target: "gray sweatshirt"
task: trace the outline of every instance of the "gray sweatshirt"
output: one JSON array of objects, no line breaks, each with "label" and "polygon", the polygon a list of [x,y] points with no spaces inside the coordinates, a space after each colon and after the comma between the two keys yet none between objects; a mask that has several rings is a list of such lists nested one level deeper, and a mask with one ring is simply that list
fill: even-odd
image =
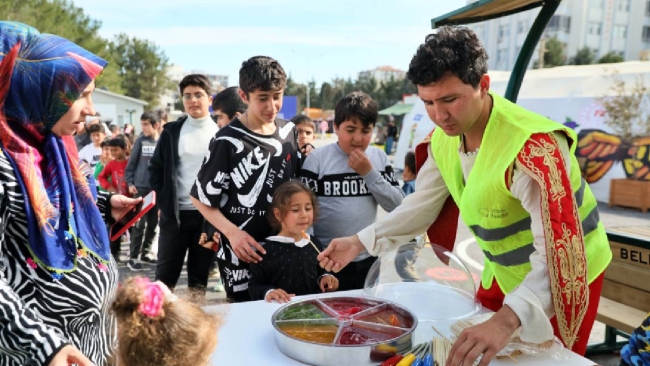
[{"label": "gray sweatshirt", "polygon": [[150,190],[148,165],[156,146],[157,142],[154,138],[142,135],[137,138],[133,146],[131,155],[124,173],[127,184],[129,186],[133,185],[140,190]]},{"label": "gray sweatshirt", "polygon": [[[302,182],[308,185],[317,195],[320,208],[319,216],[313,227],[314,235],[320,240],[324,247],[328,246],[332,239],[355,234],[362,229],[375,222],[377,214],[377,206],[381,205],[383,209],[389,212],[401,204],[404,194],[399,185],[387,156],[384,151],[372,146],[368,147],[365,152],[374,168],[363,177],[357,174],[348,164],[349,156],[336,144],[331,144],[324,147],[316,149],[307,157],[302,168],[301,177]],[[359,261],[369,257],[369,253],[363,252],[354,261]]]}]

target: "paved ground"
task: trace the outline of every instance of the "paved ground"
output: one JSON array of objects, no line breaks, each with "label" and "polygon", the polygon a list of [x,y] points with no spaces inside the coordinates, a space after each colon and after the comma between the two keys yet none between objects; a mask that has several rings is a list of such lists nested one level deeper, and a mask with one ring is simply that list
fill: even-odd
[{"label": "paved ground", "polygon": [[[650,225],[650,213],[643,214],[637,210],[632,210],[620,208],[610,208],[603,204],[599,204],[600,217],[606,227],[616,227]],[[473,273],[480,274],[483,261],[483,253],[474,241],[467,227],[461,222],[458,229],[455,253],[464,260]],[[209,283],[209,290],[206,296],[207,304],[225,303],[225,295],[221,292],[214,292],[214,288],[220,281],[216,278],[210,278]],[[136,273],[130,271],[124,264],[119,267],[121,280],[134,275],[145,275],[153,280],[155,273],[155,266],[145,264],[143,271]],[[594,362],[604,366],[617,366],[619,358],[614,354],[591,358]],[[604,325],[597,322],[590,337],[590,343],[597,343],[602,341],[604,336]],[[184,269],[178,282],[177,293],[182,294],[187,290],[187,274]],[[317,139],[314,144],[317,148],[336,141],[336,137],[330,136],[324,140]],[[128,244],[123,244],[123,255],[128,251]],[[379,218],[386,213],[380,212]]]}]

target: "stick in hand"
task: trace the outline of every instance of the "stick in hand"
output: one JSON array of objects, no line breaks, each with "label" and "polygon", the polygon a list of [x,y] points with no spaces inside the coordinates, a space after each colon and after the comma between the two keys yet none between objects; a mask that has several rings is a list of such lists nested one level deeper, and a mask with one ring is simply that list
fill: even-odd
[{"label": "stick in hand", "polygon": [[309,240],[309,242],[318,253],[320,254],[321,252],[317,247],[310,239],[308,235],[303,231],[302,232],[303,238]]}]

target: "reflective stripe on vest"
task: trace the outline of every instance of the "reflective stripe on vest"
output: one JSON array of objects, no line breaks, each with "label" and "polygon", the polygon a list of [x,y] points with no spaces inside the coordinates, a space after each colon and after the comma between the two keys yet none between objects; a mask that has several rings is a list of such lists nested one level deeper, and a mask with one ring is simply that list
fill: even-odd
[{"label": "reflective stripe on vest", "polygon": [[[529,257],[535,250],[533,243],[530,243],[513,250],[496,255],[494,255],[487,251],[483,250],[484,253],[487,259],[494,263],[504,266],[513,266],[525,264],[529,262]],[[596,229],[597,229],[599,221],[599,214],[596,206],[594,207],[586,218],[582,222],[583,233],[585,237]],[[524,221],[528,220],[528,225],[530,225],[530,219],[528,218],[520,221],[518,224]],[[502,239],[494,239],[498,241]]]},{"label": "reflective stripe on vest", "polygon": [[[531,221],[529,216],[517,222],[502,228],[487,229],[477,225],[472,225],[470,228],[477,238],[487,242],[503,240],[510,236],[530,229]],[[510,251],[495,255],[485,250],[483,251],[488,260],[503,266],[514,266],[528,263],[530,255],[535,251],[533,243],[530,243]],[[582,225],[584,236],[586,236],[598,227],[599,219],[599,214],[596,206],[582,221]],[[579,207],[582,203],[586,183],[584,179],[581,179],[581,184],[580,189],[574,194]]]}]

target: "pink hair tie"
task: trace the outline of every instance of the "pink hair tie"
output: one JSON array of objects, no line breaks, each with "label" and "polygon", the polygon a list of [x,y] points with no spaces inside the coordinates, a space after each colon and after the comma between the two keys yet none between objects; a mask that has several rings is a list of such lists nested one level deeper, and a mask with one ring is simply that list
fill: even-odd
[{"label": "pink hair tie", "polygon": [[154,318],[160,315],[166,298],[167,296],[167,301],[176,301],[176,296],[172,294],[168,287],[159,281],[151,282],[146,278],[138,278],[137,281],[138,285],[143,288],[143,299],[138,308],[143,315]]}]

